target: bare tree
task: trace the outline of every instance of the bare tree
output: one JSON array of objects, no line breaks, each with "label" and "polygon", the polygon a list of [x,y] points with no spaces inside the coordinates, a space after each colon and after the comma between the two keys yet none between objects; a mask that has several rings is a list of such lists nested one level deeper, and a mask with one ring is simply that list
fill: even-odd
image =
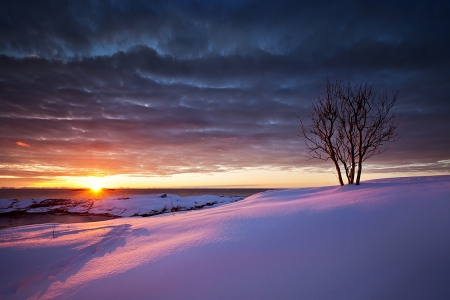
[{"label": "bare tree", "polygon": [[331,82],[331,81],[328,77],[324,85],[325,91],[325,95],[319,95],[316,100],[317,101],[311,103],[312,107],[312,112],[309,118],[311,123],[310,126],[306,126],[303,119],[299,117],[299,120],[302,130],[300,135],[305,139],[306,146],[308,150],[308,159],[331,160],[334,164],[340,185],[344,185],[339,164],[339,159],[338,126],[339,111],[338,106],[339,101],[338,99],[337,86]]},{"label": "bare tree", "polygon": [[398,92],[393,92],[390,97],[387,91],[380,92],[367,83],[358,83],[353,86],[353,94],[350,101],[346,101],[345,105],[350,105],[354,114],[355,125],[357,134],[357,161],[358,169],[355,183],[359,186],[362,170],[362,163],[367,159],[375,155],[381,154],[387,149],[383,146],[385,142],[392,142],[399,138],[395,131],[398,126],[395,122],[396,112],[392,110],[396,102]]},{"label": "bare tree", "polygon": [[342,164],[349,184],[359,185],[362,172],[362,165],[365,160],[375,155],[381,154],[387,149],[383,147],[385,142],[392,142],[400,137],[394,132],[398,126],[395,122],[396,112],[392,110],[396,102],[398,92],[392,92],[391,96],[386,91],[380,92],[366,82],[356,83],[349,79],[345,83],[327,78],[324,85],[325,91],[325,96],[319,95],[312,105],[312,112],[309,117],[310,123],[307,127],[304,120],[300,119],[301,127],[301,135],[305,140],[309,159],[315,158],[325,160],[331,159],[334,163],[340,184],[343,185],[340,163]]},{"label": "bare tree", "polygon": [[343,165],[346,172],[346,176],[348,180],[348,184],[353,184],[354,182],[356,161],[355,159],[356,155],[357,135],[356,120],[354,111],[351,105],[347,105],[347,103],[351,103],[352,95],[352,89],[350,84],[346,85],[336,81],[336,86],[338,86],[338,95],[339,101],[338,105],[339,109],[339,129],[338,140],[339,144],[338,148],[340,149],[339,154],[339,160]]}]

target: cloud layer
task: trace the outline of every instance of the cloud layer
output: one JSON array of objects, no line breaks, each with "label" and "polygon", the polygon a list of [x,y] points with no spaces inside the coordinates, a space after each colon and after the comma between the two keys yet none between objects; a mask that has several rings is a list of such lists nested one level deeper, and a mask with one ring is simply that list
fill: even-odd
[{"label": "cloud layer", "polygon": [[112,1],[97,2],[91,1],[8,1],[1,5],[0,26],[0,176],[34,177],[39,176],[132,174],[142,176],[152,176],[194,172],[212,172],[261,167],[281,169],[326,166],[318,162],[304,160],[304,143],[294,134],[299,131],[297,117],[309,115],[309,103],[320,91],[321,83],[328,74],[342,79],[349,75],[357,79],[368,80],[381,89],[399,90],[400,133],[404,136],[384,154],[371,160],[373,164],[398,171],[436,170],[448,173],[449,157],[450,70],[450,24],[447,19],[450,7],[444,0],[417,4],[399,1],[370,2],[348,1],[344,3],[284,1]]}]

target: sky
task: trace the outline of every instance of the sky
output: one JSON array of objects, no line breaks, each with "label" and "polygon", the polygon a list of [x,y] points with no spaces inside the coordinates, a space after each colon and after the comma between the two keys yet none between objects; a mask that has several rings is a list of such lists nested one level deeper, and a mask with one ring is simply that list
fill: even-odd
[{"label": "sky", "polygon": [[366,161],[361,180],[384,177],[450,174],[450,20],[450,3],[446,1],[259,1],[255,0],[199,1],[24,1],[1,1],[0,8],[0,187],[62,187],[86,186],[95,182],[106,187],[295,187],[333,185],[339,183],[330,162],[307,160],[304,141],[296,135],[300,132],[297,116],[306,117],[327,76],[342,79],[349,77],[371,83],[380,90],[399,91],[397,107],[400,139],[387,145],[387,152]]}]

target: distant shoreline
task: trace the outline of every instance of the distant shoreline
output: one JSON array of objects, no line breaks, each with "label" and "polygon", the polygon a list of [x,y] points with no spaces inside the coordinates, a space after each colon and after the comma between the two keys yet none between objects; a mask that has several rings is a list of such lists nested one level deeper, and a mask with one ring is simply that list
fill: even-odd
[{"label": "distant shoreline", "polygon": [[25,213],[14,213],[9,214],[0,214],[0,230],[19,226],[39,224],[50,223],[60,223],[67,224],[74,223],[95,222],[109,220],[114,219],[119,217],[106,216],[96,215],[91,215],[69,214],[70,213],[63,214],[41,213],[43,214],[33,213],[35,214]]},{"label": "distant shoreline", "polygon": [[236,195],[245,196],[249,196],[261,192],[273,189],[269,188],[188,188],[175,188],[135,189],[108,189],[106,188],[94,194],[90,189],[65,189],[37,188],[35,189],[0,189],[0,199],[14,199],[18,200],[35,199],[69,199],[73,200],[92,199],[101,199],[113,196],[121,196],[125,197],[133,195],[165,194],[175,194],[183,197],[188,196],[197,196],[209,194],[214,195],[225,195],[232,196]]},{"label": "distant shoreline", "polygon": [[26,200],[8,199],[0,199],[0,230],[16,226],[47,223],[73,223],[103,221],[120,217],[132,217],[136,216],[147,217],[168,213],[172,213],[183,211],[197,210],[239,201],[245,199],[245,196],[228,196],[222,195],[218,196],[210,195],[181,197],[177,195],[169,194],[146,195],[137,195],[125,197],[112,197],[97,200],[93,199],[80,200],[62,199],[30,199]]}]

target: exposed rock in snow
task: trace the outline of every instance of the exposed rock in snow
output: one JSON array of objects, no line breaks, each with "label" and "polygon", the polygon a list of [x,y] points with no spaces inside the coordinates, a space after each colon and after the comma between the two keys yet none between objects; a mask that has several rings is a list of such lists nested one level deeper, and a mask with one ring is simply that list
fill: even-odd
[{"label": "exposed rock in snow", "polygon": [[104,215],[118,217],[141,216],[150,216],[168,212],[192,210],[235,202],[246,198],[242,196],[216,196],[210,195],[183,197],[169,194],[158,194],[156,195],[144,195],[125,197],[111,197],[100,200],[87,199],[83,200],[59,199],[43,199],[19,200],[4,199],[0,200],[0,214],[17,213],[58,213],[92,215]]}]

